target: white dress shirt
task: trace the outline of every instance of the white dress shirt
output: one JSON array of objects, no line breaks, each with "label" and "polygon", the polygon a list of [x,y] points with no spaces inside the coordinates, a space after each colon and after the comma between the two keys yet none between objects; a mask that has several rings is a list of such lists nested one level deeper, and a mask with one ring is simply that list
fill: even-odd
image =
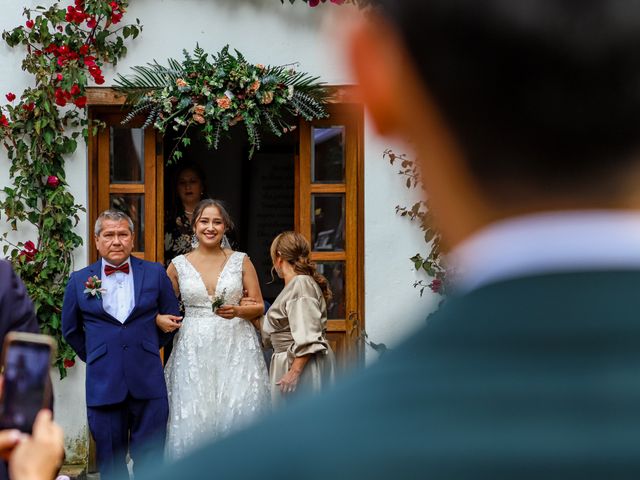
[{"label": "white dress shirt", "polygon": [[108,265],[114,266],[102,259],[102,287],[106,290],[102,296],[103,307],[105,311],[122,323],[124,323],[135,306],[135,299],[133,273],[131,262],[128,259],[125,263],[129,263],[130,273],[126,274],[122,272],[114,272],[108,277],[105,272],[105,266]]},{"label": "white dress shirt", "polygon": [[490,283],[532,275],[557,272],[571,272],[615,269],[620,270],[640,269],[640,213],[633,211],[595,211],[577,211],[555,212],[528,215],[502,221],[489,226],[467,239],[451,252],[448,259],[454,271],[454,284],[458,293],[465,293]]}]

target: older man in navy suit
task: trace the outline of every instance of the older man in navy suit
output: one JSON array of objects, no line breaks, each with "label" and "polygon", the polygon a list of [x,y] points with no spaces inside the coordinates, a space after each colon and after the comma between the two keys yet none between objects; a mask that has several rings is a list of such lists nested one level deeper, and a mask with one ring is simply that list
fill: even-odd
[{"label": "older man in navy suit", "polygon": [[123,212],[108,210],[99,215],[95,225],[95,241],[101,260],[71,275],[65,294],[62,317],[64,337],[87,365],[86,384],[86,396],[89,427],[96,442],[98,465],[103,479],[126,476],[125,457],[128,449],[134,462],[146,456],[152,447],[163,443],[168,415],[167,393],[159,351],[163,337],[154,322],[158,313],[179,315],[178,303],[165,269],[159,264],[141,260],[130,255],[133,247],[134,229],[132,220]]}]

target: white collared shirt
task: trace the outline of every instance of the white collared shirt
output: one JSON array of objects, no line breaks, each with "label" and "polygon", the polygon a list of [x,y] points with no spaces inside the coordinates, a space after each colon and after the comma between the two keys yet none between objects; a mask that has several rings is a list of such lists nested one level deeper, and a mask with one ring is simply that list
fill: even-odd
[{"label": "white collared shirt", "polygon": [[456,290],[460,293],[465,293],[490,283],[521,277],[546,273],[617,269],[640,269],[640,212],[594,210],[590,211],[566,211],[535,214],[517,217],[492,224],[469,238],[456,247],[449,256],[449,261],[455,271],[454,278]]},{"label": "white collared shirt", "polygon": [[114,272],[108,277],[105,272],[105,266],[108,265],[114,266],[102,259],[102,287],[106,290],[102,296],[103,307],[105,311],[122,323],[124,323],[132,311],[135,305],[135,299],[133,273],[132,265],[129,259],[122,263],[129,263],[130,271],[128,275],[122,272]]}]

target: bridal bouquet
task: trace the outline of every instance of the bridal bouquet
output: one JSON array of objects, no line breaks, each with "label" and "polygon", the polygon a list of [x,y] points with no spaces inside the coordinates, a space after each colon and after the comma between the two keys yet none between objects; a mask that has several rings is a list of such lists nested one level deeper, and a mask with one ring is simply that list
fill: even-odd
[{"label": "bridal bouquet", "polygon": [[249,63],[237,49],[233,55],[227,45],[217,54],[211,56],[198,46],[192,55],[186,51],[182,62],[169,58],[167,67],[156,62],[131,68],[135,73],[129,76],[119,75],[115,81],[118,90],[123,92],[133,109],[122,123],[127,123],[140,114],[147,116],[143,128],[151,125],[162,133],[171,128],[180,134],[178,141],[168,157],[170,162],[181,158],[182,154],[179,148],[186,147],[191,143],[188,133],[191,127],[201,127],[209,147],[217,149],[222,134],[237,124],[244,124],[250,145],[249,157],[260,147],[262,129],[279,136],[295,129],[294,118],[300,116],[308,120],[326,117],[327,91],[317,77],[293,69],[292,65],[272,66]]},{"label": "bridal bouquet", "polygon": [[212,305],[212,311],[215,313],[216,310],[226,303],[225,294],[226,296],[226,289],[223,289],[222,293],[221,294],[214,297],[210,296],[211,301]]}]

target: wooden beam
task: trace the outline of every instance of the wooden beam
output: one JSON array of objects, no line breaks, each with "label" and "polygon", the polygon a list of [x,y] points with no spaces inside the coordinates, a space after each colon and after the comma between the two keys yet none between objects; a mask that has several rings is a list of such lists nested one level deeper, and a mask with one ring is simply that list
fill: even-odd
[{"label": "wooden beam", "polygon": [[125,104],[125,97],[123,94],[116,92],[112,87],[86,87],[87,105],[92,106],[120,106]]},{"label": "wooden beam", "polygon": [[[125,96],[111,87],[86,87],[87,105],[92,106],[121,106],[125,104]],[[326,87],[329,93],[329,103],[360,103],[358,99],[357,88],[353,85],[332,85]]]}]

